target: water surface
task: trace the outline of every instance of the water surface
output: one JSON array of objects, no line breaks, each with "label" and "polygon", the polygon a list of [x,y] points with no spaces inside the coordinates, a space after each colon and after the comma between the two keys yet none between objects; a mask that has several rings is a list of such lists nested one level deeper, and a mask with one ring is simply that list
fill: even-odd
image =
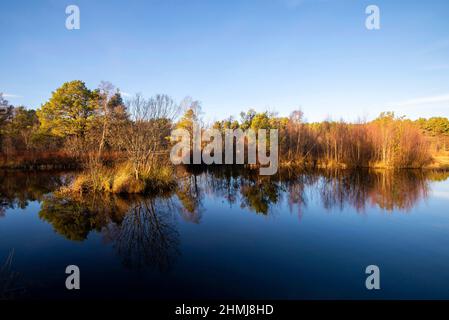
[{"label": "water surface", "polygon": [[[14,274],[14,289],[0,295],[15,299],[76,298],[246,298],[257,299],[412,298],[449,298],[449,181],[446,173],[411,171],[389,172],[357,171],[291,173],[269,178],[227,169],[210,172],[184,173],[179,180],[179,187],[175,192],[152,197],[127,197],[94,195],[66,198],[54,192],[71,178],[71,173],[44,173],[0,172],[0,264],[13,251],[13,258],[8,275]],[[365,267],[372,264],[379,265],[381,272],[381,291],[368,291],[365,287]],[[65,290],[65,267],[72,264],[79,266],[81,273],[81,291]]]}]

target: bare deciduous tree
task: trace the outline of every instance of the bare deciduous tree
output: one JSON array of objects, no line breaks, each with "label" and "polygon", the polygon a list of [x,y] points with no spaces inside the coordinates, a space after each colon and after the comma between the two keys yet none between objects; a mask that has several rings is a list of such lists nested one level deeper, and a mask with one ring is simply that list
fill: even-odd
[{"label": "bare deciduous tree", "polygon": [[174,121],[179,111],[179,107],[168,95],[157,95],[149,99],[145,99],[139,93],[126,104],[131,120],[123,129],[119,137],[121,147],[127,154],[128,158],[132,165],[137,180],[141,174],[148,175],[152,170],[158,155],[165,152],[168,146],[168,137]]}]

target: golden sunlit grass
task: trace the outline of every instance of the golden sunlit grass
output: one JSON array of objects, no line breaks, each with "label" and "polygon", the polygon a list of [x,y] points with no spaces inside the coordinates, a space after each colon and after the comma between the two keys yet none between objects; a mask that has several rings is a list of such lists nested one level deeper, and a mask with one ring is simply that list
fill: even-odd
[{"label": "golden sunlit grass", "polygon": [[449,169],[449,152],[445,151],[446,152],[440,152],[436,154],[432,155],[433,159],[433,161],[429,166],[429,168],[444,169]]},{"label": "golden sunlit grass", "polygon": [[119,194],[138,194],[147,192],[160,191],[170,189],[176,185],[172,167],[163,167],[155,169],[148,174],[136,177],[131,167],[128,163],[124,163],[112,168],[102,167],[85,171],[77,175],[73,182],[68,187],[64,187],[59,191],[69,193],[101,192]]}]

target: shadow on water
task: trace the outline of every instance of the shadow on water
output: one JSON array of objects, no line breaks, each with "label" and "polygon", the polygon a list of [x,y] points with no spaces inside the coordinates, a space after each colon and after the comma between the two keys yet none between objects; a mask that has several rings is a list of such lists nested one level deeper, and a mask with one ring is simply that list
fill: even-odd
[{"label": "shadow on water", "polygon": [[24,173],[0,173],[2,183],[0,187],[0,217],[9,208],[24,208],[32,201],[38,201],[40,205],[39,217],[52,225],[56,232],[73,241],[84,241],[92,231],[99,232],[106,242],[111,243],[124,266],[131,269],[138,269],[152,267],[162,271],[169,270],[180,253],[179,246],[179,236],[176,220],[178,216],[191,223],[200,223],[204,212],[206,198],[226,202],[230,207],[236,206],[257,214],[268,215],[276,210],[276,206],[283,202],[288,211],[296,210],[300,217],[311,201],[317,198],[324,210],[343,210],[348,206],[353,208],[358,212],[364,212],[368,206],[375,206],[388,212],[409,211],[419,200],[426,199],[430,191],[429,182],[445,180],[449,176],[447,172],[401,170],[403,171],[376,171],[370,170],[346,171],[314,171],[306,172],[282,171],[278,175],[269,177],[259,176],[256,172],[231,167],[194,169],[184,169],[179,173],[178,188],[170,194],[125,197],[116,195],[103,195],[95,194],[69,197],[53,192],[70,180],[72,174]]}]

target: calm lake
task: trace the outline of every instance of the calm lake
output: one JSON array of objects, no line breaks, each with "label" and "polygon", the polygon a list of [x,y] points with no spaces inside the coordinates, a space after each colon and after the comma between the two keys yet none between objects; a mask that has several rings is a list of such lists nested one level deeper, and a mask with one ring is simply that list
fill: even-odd
[{"label": "calm lake", "polygon": [[[0,267],[13,251],[11,266],[2,276],[15,275],[12,290],[0,294],[14,299],[81,298],[177,298],[182,299],[205,298],[296,299],[365,298],[440,298],[449,299],[449,173],[412,171],[388,172],[360,171],[314,172],[265,178],[225,168],[211,172],[183,173],[179,179],[179,188],[172,193],[153,197],[90,196],[63,198],[53,192],[72,178],[74,173],[42,172],[38,173],[0,172]],[[66,290],[65,285],[65,267],[74,264],[81,269],[81,290]],[[366,290],[365,285],[365,267],[375,264],[380,268],[380,290]]]}]

